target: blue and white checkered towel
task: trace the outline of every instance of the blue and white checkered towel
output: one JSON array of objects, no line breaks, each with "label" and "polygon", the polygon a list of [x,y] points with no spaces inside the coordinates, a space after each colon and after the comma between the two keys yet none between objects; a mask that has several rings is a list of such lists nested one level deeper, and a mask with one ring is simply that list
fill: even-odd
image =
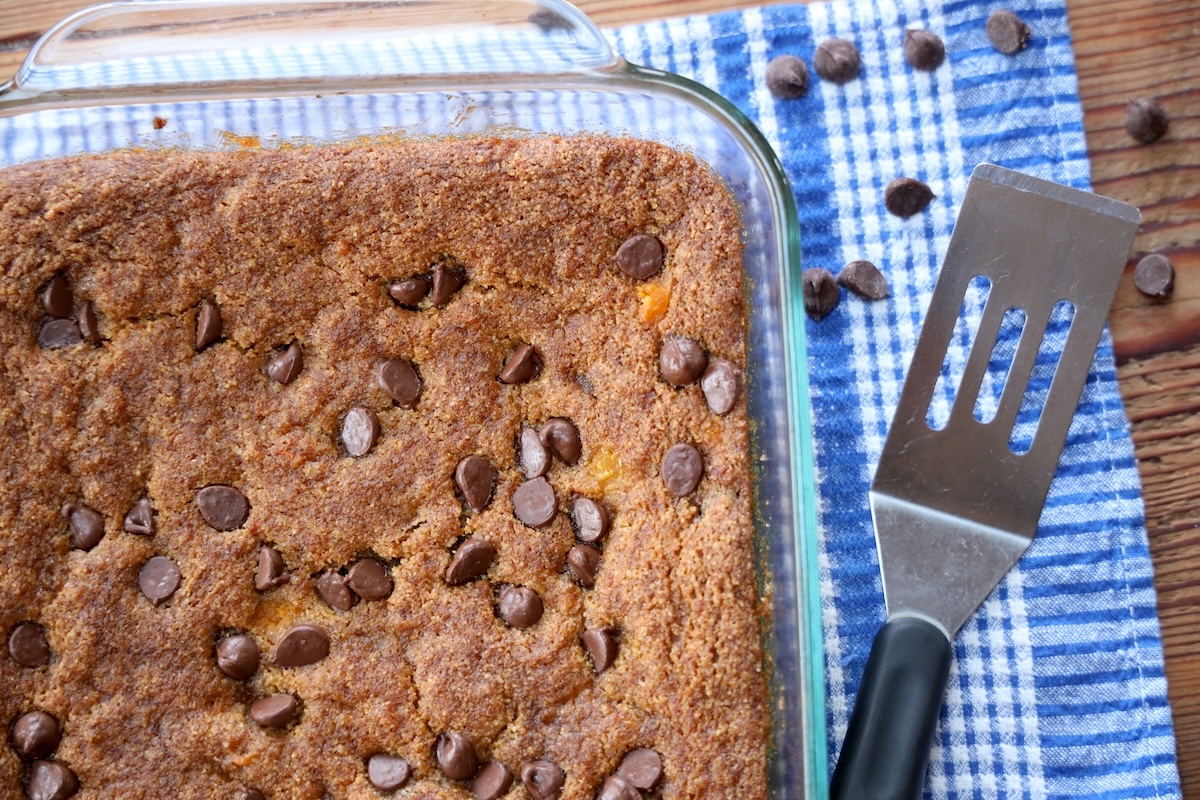
[{"label": "blue and white checkered towel", "polygon": [[[627,27],[609,33],[626,59],[692,77],[724,95],[755,119],[786,165],[800,207],[804,264],[833,270],[862,257],[882,267],[894,297],[872,305],[849,297],[824,321],[808,325],[819,495],[821,592],[826,665],[830,765],[836,758],[871,640],[886,615],[866,494],[969,175],[976,163],[993,162],[1079,188],[1089,188],[1089,170],[1064,0],[1023,0],[1014,5],[976,0],[858,0],[806,6],[780,6]],[[1100,345],[1034,544],[958,636],[946,702],[929,770],[927,796],[935,798],[1176,798],[1180,795],[1151,568],[1133,452],[1107,335]],[[810,92],[799,100],[775,100],[764,87],[765,64],[777,55],[791,52],[810,64],[817,44],[835,35],[856,43],[864,61],[859,79],[842,87],[813,77]],[[938,195],[927,212],[905,221],[884,213],[882,188],[898,175],[920,178]],[[1027,48],[1011,58],[994,51],[985,37],[985,18],[998,6],[1014,9],[1034,30]],[[935,73],[914,72],[904,61],[902,45],[905,28],[930,28],[944,38],[949,58]]]}]

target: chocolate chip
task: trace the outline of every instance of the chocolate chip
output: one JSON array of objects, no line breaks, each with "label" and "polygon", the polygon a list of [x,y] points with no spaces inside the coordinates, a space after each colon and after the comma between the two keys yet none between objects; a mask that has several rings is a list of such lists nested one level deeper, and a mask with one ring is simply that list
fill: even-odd
[{"label": "chocolate chip", "polygon": [[254,581],[255,590],[263,592],[282,585],[288,582],[290,577],[283,559],[279,552],[272,547],[262,546],[259,551]]},{"label": "chocolate chip", "polygon": [[223,334],[223,322],[219,307],[214,303],[208,300],[202,300],[197,315],[195,338],[195,349],[199,351],[219,340]]},{"label": "chocolate chip", "polygon": [[320,576],[316,583],[316,589],[319,596],[329,605],[335,609],[348,612],[355,602],[355,597],[347,586],[345,578],[336,572],[328,571]]},{"label": "chocolate chip", "polygon": [[74,302],[73,294],[68,279],[63,275],[57,275],[46,283],[40,291],[40,298],[45,313],[55,318],[69,318],[73,316]]},{"label": "chocolate chip", "polygon": [[837,283],[860,297],[870,300],[877,300],[890,297],[890,289],[885,278],[877,267],[869,261],[861,260],[855,260],[846,265],[837,276]]},{"label": "chocolate chip", "polygon": [[1015,14],[1009,10],[998,10],[991,13],[986,23],[986,34],[993,47],[998,51],[1008,56],[1016,53],[1025,47],[1031,32],[1030,28]]},{"label": "chocolate chip", "polygon": [[281,667],[299,667],[314,664],[324,659],[329,653],[330,641],[328,633],[320,626],[303,624],[295,626],[288,630],[276,645],[273,656],[273,665]]},{"label": "chocolate chip", "polygon": [[914,69],[922,71],[934,71],[943,63],[945,56],[945,47],[943,41],[932,31],[924,29],[908,29],[905,34],[903,49],[906,60]]},{"label": "chocolate chip", "polygon": [[394,283],[389,288],[389,293],[392,298],[402,305],[411,308],[416,308],[430,291],[430,280],[424,277],[416,276]]},{"label": "chocolate chip", "polygon": [[558,417],[547,420],[539,429],[539,437],[546,448],[556,457],[566,465],[573,465],[577,463],[581,455],[582,445],[578,429],[569,419]]},{"label": "chocolate chip", "polygon": [[908,177],[902,177],[892,180],[885,188],[884,197],[886,209],[894,215],[904,218],[910,217],[924,210],[935,196],[929,186],[922,182]]},{"label": "chocolate chip", "polygon": [[530,627],[538,622],[543,615],[544,609],[543,604],[538,594],[533,590],[527,587],[509,586],[502,586],[498,594],[498,608],[500,615],[508,625],[515,628],[522,629]]},{"label": "chocolate chip", "polygon": [[22,757],[28,759],[41,759],[51,754],[59,744],[61,737],[61,728],[57,719],[49,713],[42,711],[32,711],[22,715],[14,722],[10,734],[10,745]]},{"label": "chocolate chip", "polygon": [[462,585],[486,574],[496,554],[496,548],[488,541],[477,537],[469,537],[457,548],[445,574],[445,582],[452,586]]},{"label": "chocolate chip", "polygon": [[252,703],[249,710],[250,717],[262,727],[277,729],[285,728],[295,720],[298,714],[299,706],[297,698],[292,694],[280,693],[259,698]]},{"label": "chocolate chip", "polygon": [[784,99],[795,99],[803,96],[807,93],[809,85],[809,74],[806,64],[799,58],[793,55],[785,54],[772,59],[767,66],[765,76],[766,85],[771,94],[777,98]]},{"label": "chocolate chip", "polygon": [[581,637],[581,643],[592,658],[594,670],[598,674],[609,668],[615,660],[617,653],[617,642],[614,633],[610,628],[586,630]]},{"label": "chocolate chip", "polygon": [[11,629],[8,639],[8,649],[10,655],[17,664],[28,668],[39,668],[50,664],[51,650],[44,630],[40,625],[30,622],[18,623]]},{"label": "chocolate chip", "polygon": [[1150,144],[1161,138],[1169,128],[1169,117],[1164,107],[1157,99],[1146,97],[1131,99],[1126,107],[1125,126],[1127,133],[1135,140],[1143,144]]},{"label": "chocolate chip", "polygon": [[422,385],[419,375],[411,362],[401,358],[397,358],[382,362],[376,367],[375,375],[377,383],[396,404],[403,408],[411,408],[416,404]]},{"label": "chocolate chip", "polygon": [[378,560],[371,558],[365,558],[357,561],[349,568],[346,578],[346,586],[364,600],[372,601],[385,599],[391,595],[394,589],[393,579],[386,565]]},{"label": "chocolate chip", "polygon": [[701,388],[711,412],[720,415],[728,414],[733,408],[739,395],[741,382],[739,371],[731,362],[721,359],[716,359],[710,362],[701,380]]},{"label": "chocolate chip", "polygon": [[812,319],[819,321],[831,312],[838,304],[840,300],[840,292],[833,274],[824,268],[810,268],[802,271],[802,297],[805,311]]},{"label": "chocolate chip", "polygon": [[527,479],[544,476],[549,470],[551,463],[551,456],[549,451],[543,443],[537,431],[530,427],[524,426],[520,430],[519,443],[519,459],[522,471]]},{"label": "chocolate chip", "polygon": [[645,234],[638,234],[626,240],[617,250],[616,261],[620,270],[631,277],[640,280],[645,280],[660,272],[664,263],[664,248],[660,240],[653,236]]},{"label": "chocolate chip", "polygon": [[80,334],[83,339],[93,344],[98,344],[101,340],[93,301],[87,301],[81,307],[77,317]]},{"label": "chocolate chip", "polygon": [[438,736],[435,745],[435,757],[439,768],[449,779],[463,781],[468,780],[476,773],[478,766],[478,757],[474,746],[465,736],[455,731],[449,731]]},{"label": "chocolate chip", "polygon": [[546,760],[540,760],[524,765],[521,775],[524,786],[534,800],[556,800],[560,797],[565,781],[565,774],[559,766]]},{"label": "chocolate chip", "polygon": [[640,748],[632,751],[626,755],[618,768],[617,773],[637,789],[649,792],[656,788],[663,775],[663,768],[661,756],[657,751],[646,748]]},{"label": "chocolate chip", "polygon": [[40,760],[31,764],[26,791],[29,800],[66,800],[76,794],[79,789],[79,783],[75,774],[68,768],[56,762]]},{"label": "chocolate chip", "polygon": [[215,649],[217,665],[221,672],[232,679],[240,681],[248,680],[257,672],[260,661],[260,649],[254,637],[239,633],[219,640]]},{"label": "chocolate chip", "polygon": [[619,775],[611,775],[606,778],[596,800],[641,800],[640,792]]},{"label": "chocolate chip", "polygon": [[77,321],[69,319],[44,318],[38,333],[38,342],[40,347],[49,349],[65,347],[80,343],[83,339]]},{"label": "chocolate chip", "polygon": [[477,455],[470,455],[460,461],[456,468],[454,478],[457,486],[470,508],[478,512],[484,510],[490,502],[496,472],[484,457]]},{"label": "chocolate chip", "polygon": [[101,514],[93,509],[83,504],[65,503],[61,508],[61,515],[68,520],[69,536],[72,549],[90,550],[100,542],[105,534],[104,520]]},{"label": "chocolate chip", "polygon": [[139,573],[138,582],[142,592],[153,605],[158,606],[172,597],[179,587],[181,582],[181,572],[175,563],[170,559],[164,556],[154,556],[145,563]]},{"label": "chocolate chip", "polygon": [[575,526],[577,538],[585,542],[597,542],[608,532],[610,522],[608,513],[604,506],[589,498],[583,497],[578,497],[571,503],[571,516]]},{"label": "chocolate chip", "polygon": [[341,435],[342,442],[348,454],[354,457],[361,457],[366,455],[375,445],[381,430],[377,415],[373,410],[363,407],[354,407],[348,410],[342,422]]},{"label": "chocolate chip", "polygon": [[861,62],[859,52],[854,44],[844,39],[832,38],[819,45],[814,55],[814,67],[820,78],[839,84],[844,84],[856,78],[860,70]]},{"label": "chocolate chip", "polygon": [[1168,299],[1173,293],[1175,272],[1172,262],[1166,257],[1160,254],[1152,253],[1142,258],[1135,267],[1134,274],[1134,282],[1137,289],[1144,294],[1159,299]]},{"label": "chocolate chip", "polygon": [[512,495],[513,514],[525,525],[536,528],[549,523],[555,516],[557,509],[556,500],[552,487],[543,476],[524,482]]},{"label": "chocolate chip", "polygon": [[568,551],[566,561],[567,567],[580,585],[589,590],[594,587],[596,574],[598,570],[601,554],[597,548],[587,545],[575,545]]},{"label": "chocolate chip", "polygon": [[300,346],[297,342],[292,342],[285,350],[277,354],[268,361],[266,369],[269,378],[278,383],[284,385],[290,384],[301,372],[303,368],[303,355]]},{"label": "chocolate chip", "polygon": [[497,800],[508,792],[512,787],[514,780],[512,773],[503,764],[493,761],[485,763],[480,767],[471,784],[471,791],[476,800]]},{"label": "chocolate chip", "polygon": [[691,444],[676,444],[667,451],[662,460],[660,471],[668,492],[677,497],[682,497],[692,492],[697,486],[703,474],[703,459],[699,451]]},{"label": "chocolate chip", "polygon": [[507,358],[498,377],[499,382],[510,385],[527,383],[532,380],[539,374],[541,367],[541,359],[533,345],[521,342]]},{"label": "chocolate chip", "polygon": [[260,791],[256,789],[247,787],[241,787],[239,791],[235,796],[235,800],[266,800],[265,795]]},{"label": "chocolate chip", "polygon": [[201,516],[209,526],[219,531],[232,531],[242,526],[248,517],[250,505],[246,497],[236,489],[229,485],[208,485],[197,492],[196,501]]},{"label": "chocolate chip", "polygon": [[668,336],[664,338],[659,357],[659,366],[661,377],[673,386],[686,386],[698,380],[704,372],[707,362],[707,355],[699,344],[688,338],[676,336]]},{"label": "chocolate chip", "polygon": [[384,791],[394,791],[404,786],[408,781],[412,773],[411,767],[407,761],[399,756],[383,753],[378,753],[367,758],[366,769],[369,782],[375,787]]},{"label": "chocolate chip", "polygon": [[531,12],[527,17],[528,22],[536,26],[544,34],[549,34],[557,30],[571,31],[575,29],[575,24],[553,9],[543,7]]},{"label": "chocolate chip", "polygon": [[155,533],[154,511],[149,497],[143,497],[135,503],[125,516],[123,520],[123,530],[133,534],[151,536]]},{"label": "chocolate chip", "polygon": [[454,294],[466,284],[466,276],[462,270],[443,262],[436,265],[432,271],[432,285],[430,297],[432,305],[436,307],[442,307],[449,303]]}]

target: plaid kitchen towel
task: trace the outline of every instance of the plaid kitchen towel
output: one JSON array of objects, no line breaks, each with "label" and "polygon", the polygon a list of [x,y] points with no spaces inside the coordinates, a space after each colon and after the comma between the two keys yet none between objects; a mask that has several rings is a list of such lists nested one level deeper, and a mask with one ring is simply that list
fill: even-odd
[{"label": "plaid kitchen towel", "polygon": [[[616,47],[628,60],[689,76],[726,96],[756,121],[782,159],[793,185],[801,217],[803,265],[837,270],[851,260],[866,259],[880,266],[891,284],[892,298],[871,304],[846,295],[834,313],[807,326],[820,520],[820,583],[826,663],[829,764],[835,761],[872,639],[885,614],[867,492],[970,172],[988,161],[1082,189],[1089,189],[1089,169],[1064,0],[999,3],[976,0],[858,0],[805,6],[777,6],[626,27],[609,33]],[[1025,555],[960,632],[927,783],[928,798],[1176,798],[1180,796],[1153,583],[1133,448],[1118,389],[1110,338],[1101,341],[1035,541]],[[844,86],[821,81],[811,69],[815,47],[832,36],[851,40],[863,55],[860,77]],[[809,64],[812,82],[806,97],[776,100],[763,82],[767,63],[780,54],[795,54]],[[927,211],[905,221],[884,212],[883,188],[899,175],[928,182],[937,196]],[[984,35],[987,15],[1000,7],[1013,9],[1033,30],[1027,47],[1014,56],[1001,55]],[[948,59],[933,73],[913,71],[901,52],[906,28],[929,28],[944,38]],[[1019,417],[1016,436],[1028,435],[1032,423]]]}]

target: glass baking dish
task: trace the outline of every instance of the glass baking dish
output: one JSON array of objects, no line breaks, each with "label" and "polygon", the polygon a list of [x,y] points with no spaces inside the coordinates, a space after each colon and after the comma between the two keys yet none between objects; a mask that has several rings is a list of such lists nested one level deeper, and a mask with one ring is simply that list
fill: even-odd
[{"label": "glass baking dish", "polygon": [[665,143],[694,154],[721,176],[740,206],[745,250],[745,288],[751,309],[747,395],[752,422],[761,572],[770,590],[774,620],[768,635],[774,724],[769,776],[772,798],[824,798],[827,792],[823,665],[817,577],[816,517],[800,276],[799,231],[792,193],[780,163],[759,131],[732,105],[703,86],[678,76],[629,64],[613,53],[605,38],[581,12],[560,0],[355,0],[312,2],[305,0],[181,0],[169,3],[150,1],[97,5],[62,20],[37,43],[15,77],[0,89],[0,165],[131,147],[221,149],[339,141],[390,135],[454,135],[621,134]]}]

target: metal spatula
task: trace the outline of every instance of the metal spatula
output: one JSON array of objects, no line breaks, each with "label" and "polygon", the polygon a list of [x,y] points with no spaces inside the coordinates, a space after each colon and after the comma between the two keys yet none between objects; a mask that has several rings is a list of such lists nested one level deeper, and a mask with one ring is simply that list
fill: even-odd
[{"label": "metal spatula", "polygon": [[[912,800],[920,797],[952,655],[951,639],[1030,544],[1141,215],[1133,206],[986,164],[973,172],[872,485],[870,499],[889,619],[876,636],[831,785],[832,800]],[[927,423],[927,413],[968,285],[980,275],[992,284],[946,425],[936,431]],[[1053,308],[1062,299],[1074,305],[1074,315],[1028,451],[1017,455],[1010,447],[1010,437]],[[1006,310],[1023,309],[1025,320],[993,418],[984,424],[975,417],[975,404]]]}]

